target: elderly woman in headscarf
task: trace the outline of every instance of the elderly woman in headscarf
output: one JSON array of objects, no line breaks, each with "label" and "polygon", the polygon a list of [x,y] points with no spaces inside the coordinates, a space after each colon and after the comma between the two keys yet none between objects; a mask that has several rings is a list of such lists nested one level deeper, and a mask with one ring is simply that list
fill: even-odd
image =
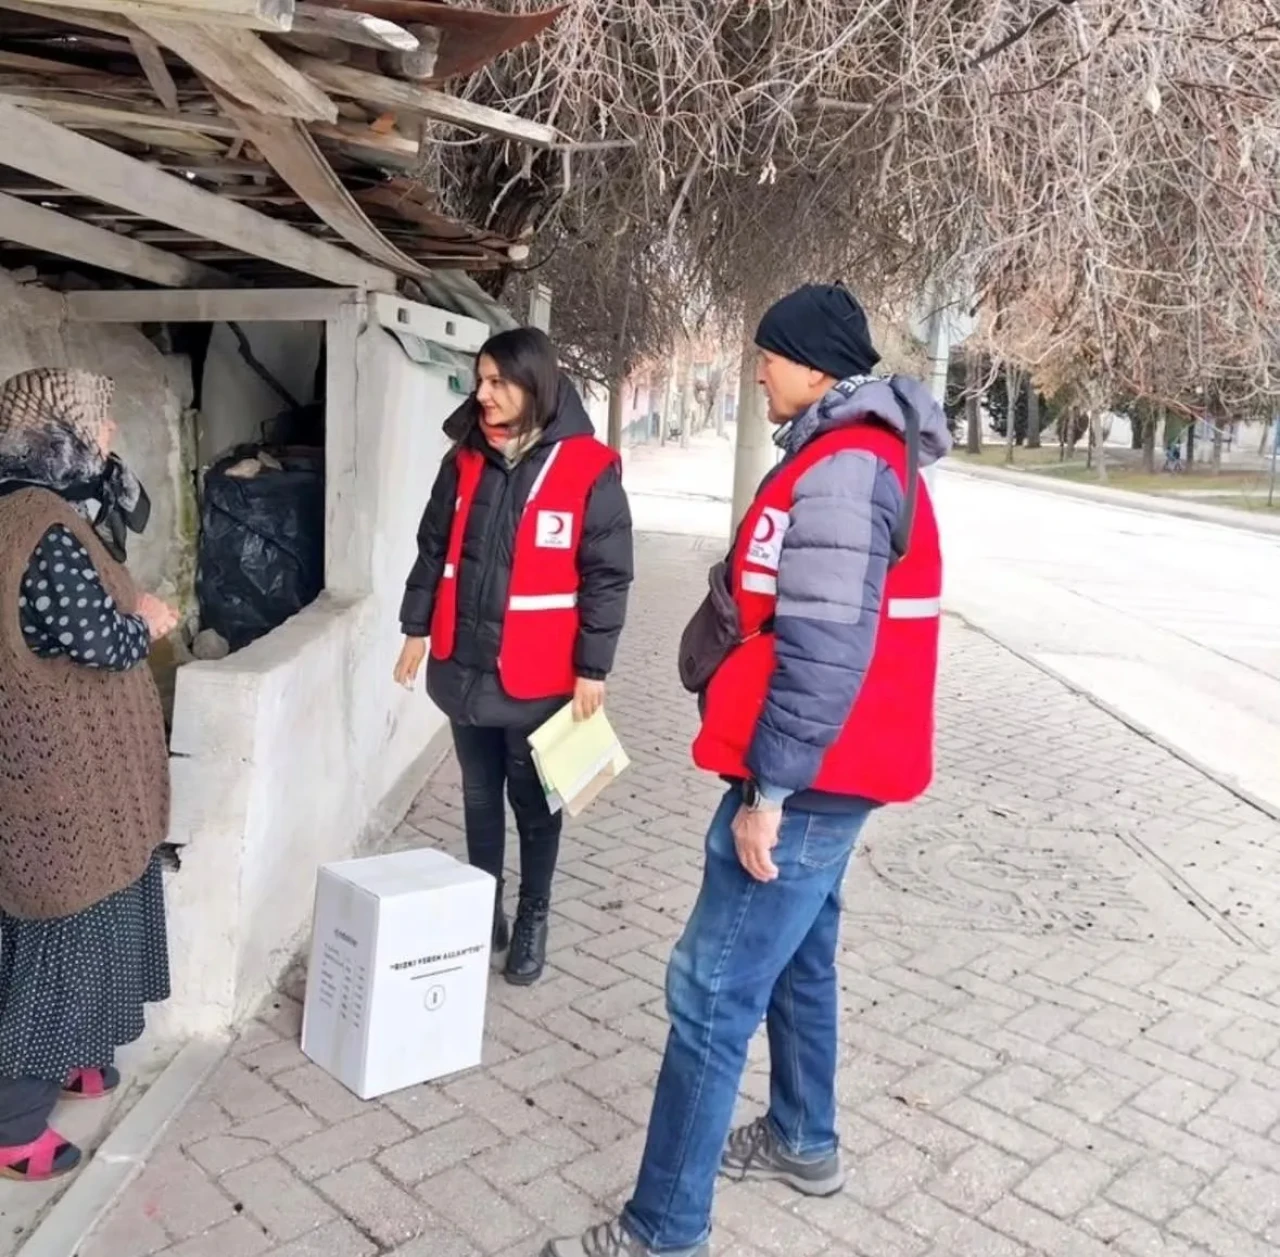
[{"label": "elderly woman in headscarf", "polygon": [[0,384],[0,1175],[23,1181],[42,1181],[75,1169],[82,1154],[48,1125],[59,1099],[89,1100],[107,1095],[121,1083],[113,1052],[142,1034],[145,1004],[168,998],[169,980],[161,866],[156,851],[167,838],[169,799],[167,742],[160,702],[146,661],[153,643],[176,628],[177,615],[155,596],[139,594],[124,567],[126,536],[146,526],[150,503],[137,479],[111,450],[116,428],[111,415],[112,381],[83,371],[38,368]]}]

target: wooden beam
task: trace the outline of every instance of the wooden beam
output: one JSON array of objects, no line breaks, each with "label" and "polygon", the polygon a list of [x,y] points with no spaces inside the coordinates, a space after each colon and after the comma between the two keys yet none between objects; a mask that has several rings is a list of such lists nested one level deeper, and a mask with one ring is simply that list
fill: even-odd
[{"label": "wooden beam", "polygon": [[94,76],[95,71],[80,65],[33,55],[29,55],[0,49],[0,69],[16,72],[15,73],[58,78],[65,77]]},{"label": "wooden beam", "polygon": [[292,28],[295,0],[153,0],[40,0],[40,5],[49,10],[65,10],[87,14],[106,14],[110,18],[135,19],[139,17],[151,17],[266,31],[286,31]]},{"label": "wooden beam", "polygon": [[130,43],[147,80],[158,99],[168,112],[175,113],[181,112],[177,88],[158,43],[149,35],[140,30],[130,37]]},{"label": "wooden beam", "polygon": [[306,203],[319,219],[360,252],[399,273],[422,277],[428,274],[425,268],[404,254],[383,236],[333,170],[306,128],[296,121],[256,116],[232,102],[222,100],[223,107],[240,125],[244,133],[280,176]]},{"label": "wooden beam", "polygon": [[206,239],[332,283],[394,291],[396,276],[338,247],[317,240],[288,224],[266,217],[241,204],[224,199],[111,148],[9,104],[0,104],[0,135],[4,136],[3,163],[27,174],[197,234]]},{"label": "wooden beam", "polygon": [[190,22],[176,22],[150,19],[138,14],[134,20],[146,34],[178,54],[210,82],[257,112],[300,119],[333,122],[338,116],[336,105],[311,81],[265,44],[254,32]]},{"label": "wooden beam", "polygon": [[327,321],[345,307],[361,300],[359,291],[349,288],[277,289],[265,288],[195,289],[180,291],[77,291],[65,295],[67,317],[73,321],[95,323],[309,321]]},{"label": "wooden beam", "polygon": [[369,126],[341,119],[335,124],[314,123],[308,128],[314,136],[336,146],[345,153],[354,154],[375,165],[394,166],[401,169],[413,169],[419,164],[421,152],[419,142],[398,133],[383,133],[372,130]]},{"label": "wooden beam", "polygon": [[226,278],[210,268],[31,202],[0,193],[0,237],[28,247],[170,287],[189,287],[219,282],[226,284]]},{"label": "wooden beam", "polygon": [[188,113],[173,114],[147,107],[99,104],[81,96],[0,86],[0,101],[48,115],[65,124],[98,127],[105,130],[112,130],[122,126],[169,130],[234,138],[239,134],[238,126],[221,115]]},{"label": "wooden beam", "polygon": [[432,89],[299,54],[291,57],[292,62],[323,89],[359,100],[370,101],[398,109],[419,113],[469,129],[541,147],[552,147],[562,138],[554,128]]},{"label": "wooden beam", "polygon": [[29,0],[0,0],[0,8],[55,22],[63,22],[101,33],[127,39],[134,29],[127,19],[103,13],[93,13],[78,9],[48,6]]},{"label": "wooden beam", "polygon": [[441,32],[440,50],[435,72],[436,83],[476,72],[506,52],[536,38],[556,20],[566,6],[561,5],[537,12],[500,12],[450,3],[436,3],[429,0],[309,0],[322,7],[365,12],[403,25],[422,23],[438,27]]},{"label": "wooden beam", "polygon": [[293,32],[331,37],[344,42],[377,49],[411,52],[419,47],[418,37],[399,24],[372,15],[335,9],[328,9],[304,0],[296,0]]},{"label": "wooden beam", "polygon": [[436,75],[441,45],[441,30],[437,27],[414,23],[407,29],[416,39],[418,46],[412,50],[380,53],[379,66],[389,75],[421,83],[432,79]]}]

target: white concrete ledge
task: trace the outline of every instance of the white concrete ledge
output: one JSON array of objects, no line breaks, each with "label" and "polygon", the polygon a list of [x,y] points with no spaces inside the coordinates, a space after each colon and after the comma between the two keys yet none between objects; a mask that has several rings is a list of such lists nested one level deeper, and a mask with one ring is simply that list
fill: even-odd
[{"label": "white concrete ledge", "polygon": [[178,673],[171,747],[174,790],[173,839],[181,848],[182,868],[167,880],[174,975],[172,999],[154,1011],[158,1034],[178,1041],[231,1026],[255,1008],[296,954],[310,920],[316,870],[321,863],[348,857],[402,819],[393,811],[412,800],[414,772],[444,720],[423,693],[405,694],[390,677],[399,636],[379,600],[373,596],[352,602],[325,596],[264,638],[222,661],[190,664]]}]

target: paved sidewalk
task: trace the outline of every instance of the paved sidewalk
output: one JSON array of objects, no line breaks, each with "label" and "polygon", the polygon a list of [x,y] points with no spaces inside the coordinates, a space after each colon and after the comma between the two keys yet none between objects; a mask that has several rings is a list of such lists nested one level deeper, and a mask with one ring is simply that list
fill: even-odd
[{"label": "paved sidewalk", "polygon": [[[813,1202],[761,1185],[725,1186],[717,1201],[717,1257],[1270,1257],[1280,1246],[1280,958],[1280,826],[973,630],[946,623],[937,787],[923,804],[876,818],[850,876],[841,966],[845,1003],[840,1103],[853,1176],[841,1198]],[[642,574],[611,705],[636,765],[567,835],[553,927],[553,971],[528,991],[493,984],[484,1069],[363,1105],[297,1053],[298,1004],[285,993],[272,1002],[81,1257],[534,1257],[547,1234],[574,1229],[617,1207],[633,1178],[664,1033],[663,962],[696,893],[702,832],[718,790],[687,763],[694,711],[673,677],[674,641],[719,544],[648,536],[638,543]],[[462,850],[457,772],[449,765],[425,791],[396,841]],[[767,1090],[767,1056],[758,1042],[744,1086],[743,1112],[756,1113]]]}]

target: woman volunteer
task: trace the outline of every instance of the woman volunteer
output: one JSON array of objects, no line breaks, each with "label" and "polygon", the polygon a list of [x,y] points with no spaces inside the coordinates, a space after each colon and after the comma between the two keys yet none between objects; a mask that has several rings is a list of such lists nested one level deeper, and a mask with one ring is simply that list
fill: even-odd
[{"label": "woman volunteer", "polygon": [[[406,639],[394,672],[399,684],[412,685],[430,646],[427,691],[449,719],[462,775],[468,859],[498,879],[493,935],[495,952],[508,948],[505,977],[517,986],[537,982],[545,965],[550,897],[560,840],[561,816],[550,812],[531,755],[527,736],[569,700],[578,719],[592,715],[602,704],[624,618],[633,569],[631,520],[616,454],[596,439],[582,401],[559,367],[555,348],[541,331],[523,327],[494,336],[478,352],[476,391],[444,425],[454,445],[443,461],[418,533],[419,554],[408,580],[400,617]],[[512,806],[520,839],[521,883],[514,929],[509,935],[503,900],[505,833],[504,784]]]}]

